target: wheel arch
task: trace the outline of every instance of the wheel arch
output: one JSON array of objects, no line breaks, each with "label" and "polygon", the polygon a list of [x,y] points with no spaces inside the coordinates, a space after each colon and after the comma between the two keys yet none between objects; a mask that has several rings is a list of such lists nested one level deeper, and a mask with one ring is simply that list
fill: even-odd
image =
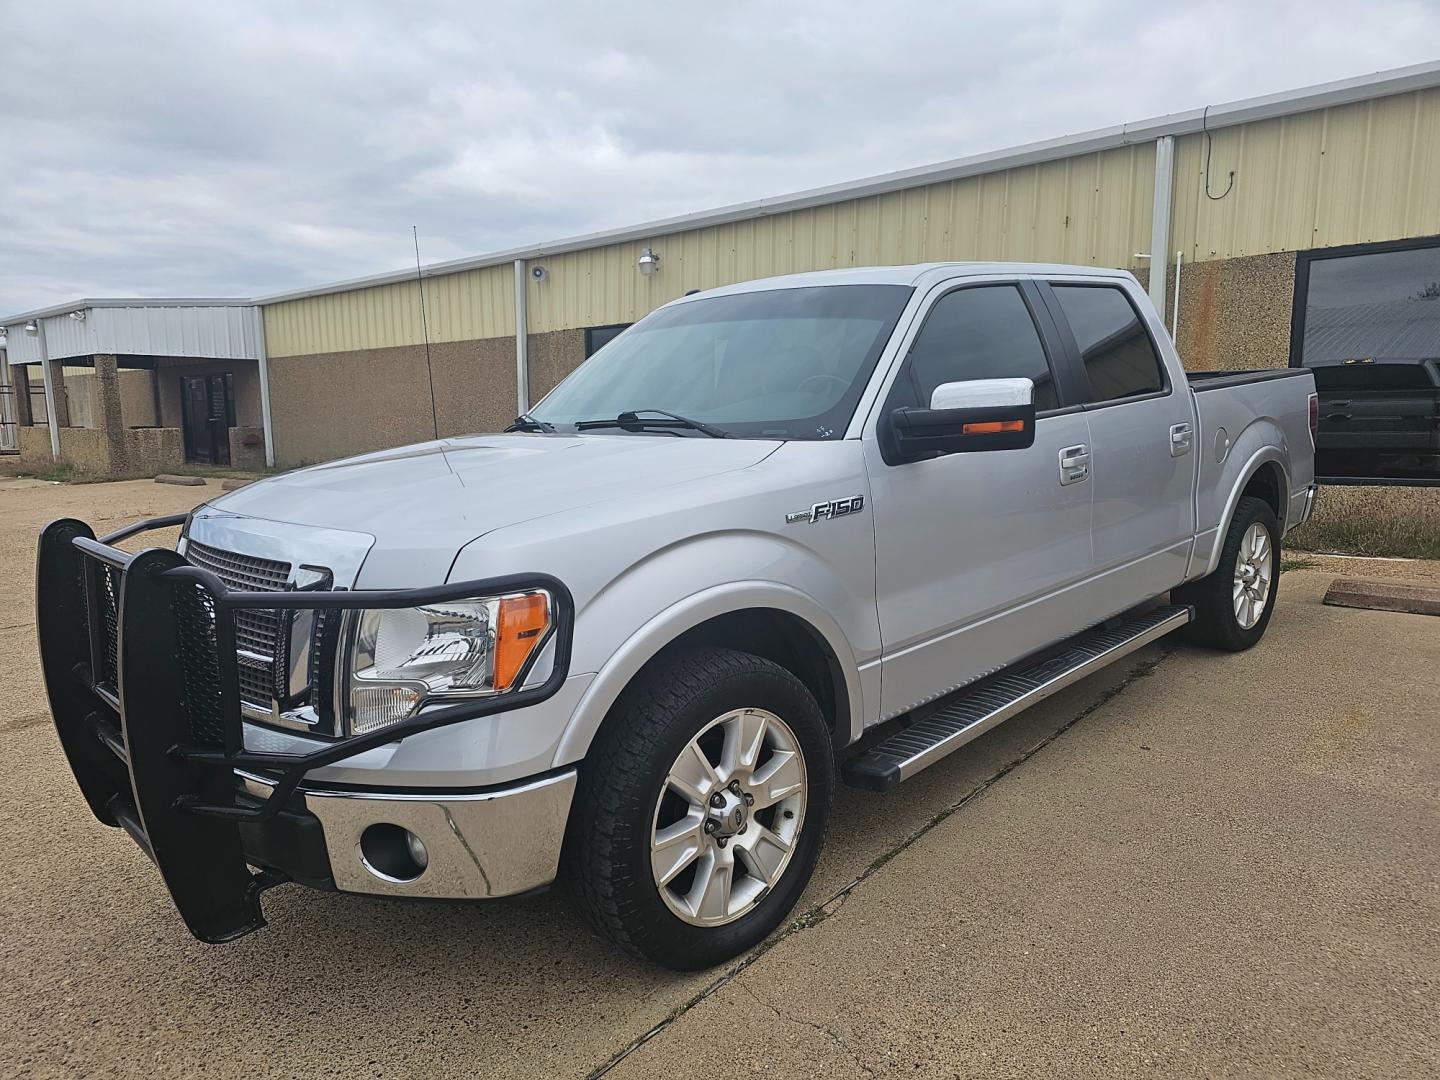
[{"label": "wheel arch", "polygon": [[1207,575],[1215,570],[1222,554],[1224,537],[1234,516],[1240,499],[1247,495],[1258,497],[1270,505],[1280,526],[1279,531],[1283,537],[1288,506],[1288,473],[1280,446],[1266,443],[1254,451],[1236,471],[1220,517],[1215,539],[1202,576]]},{"label": "wheel arch", "polygon": [[860,674],[848,641],[834,620],[814,600],[792,587],[772,582],[739,582],[717,586],[697,593],[653,617],[617,649],[593,679],[575,710],[555,751],[555,767],[581,760],[622,692],[653,663],[688,645],[718,645],[760,655],[792,671],[816,697],[828,721],[836,747],[850,744],[863,728],[863,696]]}]

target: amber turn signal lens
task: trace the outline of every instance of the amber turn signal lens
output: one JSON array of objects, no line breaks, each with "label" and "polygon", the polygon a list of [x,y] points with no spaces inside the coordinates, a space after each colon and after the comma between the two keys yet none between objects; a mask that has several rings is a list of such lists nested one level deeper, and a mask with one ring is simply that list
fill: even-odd
[{"label": "amber turn signal lens", "polygon": [[974,435],[993,434],[1011,432],[1023,432],[1025,428],[1024,420],[1009,420],[985,422],[967,423],[962,426],[962,435]]},{"label": "amber turn signal lens", "polygon": [[500,599],[495,638],[493,671],[494,689],[498,691],[508,690],[525,666],[533,651],[544,638],[550,622],[548,597],[543,594],[530,594]]}]

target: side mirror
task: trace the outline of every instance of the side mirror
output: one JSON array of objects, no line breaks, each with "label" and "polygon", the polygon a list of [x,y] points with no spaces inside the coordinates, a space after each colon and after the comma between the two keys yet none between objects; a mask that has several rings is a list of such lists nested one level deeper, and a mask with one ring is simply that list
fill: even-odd
[{"label": "side mirror", "polygon": [[890,464],[919,460],[943,454],[1029,448],[1035,442],[1034,384],[1029,378],[975,380],[942,384],[933,391],[929,408],[904,407],[893,410],[882,423],[881,442],[883,458]]}]

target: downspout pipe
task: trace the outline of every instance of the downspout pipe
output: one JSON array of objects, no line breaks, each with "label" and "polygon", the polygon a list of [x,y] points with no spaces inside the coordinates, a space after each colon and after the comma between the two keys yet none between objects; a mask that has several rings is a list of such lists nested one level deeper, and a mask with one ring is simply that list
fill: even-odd
[{"label": "downspout pipe", "polygon": [[1178,321],[1180,302],[1181,274],[1183,259],[1183,250],[1178,250],[1176,254],[1176,270],[1175,291],[1173,301],[1171,328],[1172,341],[1178,345]]},{"label": "downspout pipe", "polygon": [[267,467],[274,468],[275,461],[267,347],[266,341],[263,308],[257,305],[251,309],[253,317],[257,359],[265,457]]},{"label": "downspout pipe", "polygon": [[1155,164],[1150,252],[1150,273],[1148,293],[1155,310],[1162,320],[1165,307],[1170,225],[1173,185],[1174,143],[1173,135],[1158,137],[1155,144]]},{"label": "downspout pipe", "polygon": [[526,413],[529,409],[528,364],[527,273],[526,260],[517,258],[514,262],[514,278],[517,402],[517,416]]}]

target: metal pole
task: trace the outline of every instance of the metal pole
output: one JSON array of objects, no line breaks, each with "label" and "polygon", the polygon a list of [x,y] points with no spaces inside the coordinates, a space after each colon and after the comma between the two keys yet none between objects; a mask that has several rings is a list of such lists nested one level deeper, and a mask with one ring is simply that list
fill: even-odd
[{"label": "metal pole", "polygon": [[527,278],[527,268],[525,259],[515,259],[514,267],[516,346],[517,414],[523,414],[529,410],[528,358]]},{"label": "metal pole", "polygon": [[1176,252],[1176,276],[1173,305],[1171,328],[1172,343],[1178,344],[1178,316],[1180,300],[1180,287],[1183,256],[1183,250]]},{"label": "metal pole", "polygon": [[1148,292],[1156,312],[1162,319],[1165,306],[1167,260],[1173,185],[1173,166],[1174,150],[1173,137],[1166,135],[1156,139],[1154,187],[1152,207],[1152,235],[1150,247],[1150,276]]},{"label": "metal pole", "polygon": [[251,309],[254,321],[264,444],[266,465],[273,468],[275,464],[272,417],[268,365],[268,355],[265,332],[263,309],[257,304]]},{"label": "metal pole", "polygon": [[[57,463],[61,460],[61,448],[54,383],[54,370],[49,360],[44,317],[36,319],[39,352],[41,361],[41,368],[44,378],[44,387],[47,418],[53,460]],[[61,377],[63,381],[63,368]]]}]

